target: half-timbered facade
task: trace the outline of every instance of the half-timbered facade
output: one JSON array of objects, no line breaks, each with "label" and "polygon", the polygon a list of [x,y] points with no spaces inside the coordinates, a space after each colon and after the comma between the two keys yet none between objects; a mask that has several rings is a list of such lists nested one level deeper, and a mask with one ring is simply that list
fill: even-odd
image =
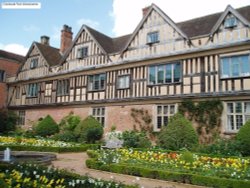
[{"label": "half-timbered facade", "polygon": [[89,115],[95,116],[103,125],[108,132],[114,124],[118,130],[132,129],[134,123],[130,113],[133,108],[147,110],[152,117],[155,132],[168,123],[168,118],[177,112],[179,103],[184,99],[203,100],[217,98],[223,102],[224,108],[221,130],[221,134],[234,133],[250,118],[250,6],[237,9],[228,6],[223,12],[194,19],[179,23],[175,22],[153,3],[150,7],[145,8],[142,20],[132,34],[116,38],[109,37],[87,26],[83,25],[73,41],[71,41],[72,35],[71,28],[65,25],[62,31],[62,41],[66,42],[61,50],[49,46],[48,37],[42,37],[41,43],[33,43],[26,57],[26,61],[14,81],[9,82],[10,89],[8,103],[10,109],[21,111],[25,114],[25,124],[29,125],[41,117],[50,114],[58,121],[72,111],[83,118]]}]

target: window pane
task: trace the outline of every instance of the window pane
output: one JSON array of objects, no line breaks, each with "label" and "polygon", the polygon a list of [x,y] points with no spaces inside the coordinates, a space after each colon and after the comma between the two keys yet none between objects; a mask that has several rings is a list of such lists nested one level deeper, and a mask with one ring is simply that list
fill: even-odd
[{"label": "window pane", "polygon": [[168,113],[168,106],[164,106],[164,114],[167,115]]},{"label": "window pane", "polygon": [[174,82],[180,82],[180,63],[176,63],[175,65],[174,63]]},{"label": "window pane", "polygon": [[238,113],[242,113],[242,103],[235,103],[235,112]]},{"label": "window pane", "polygon": [[231,60],[231,64],[232,76],[236,77],[240,75],[239,62],[239,57],[232,57]]},{"label": "window pane", "polygon": [[229,130],[234,130],[235,129],[234,126],[234,116],[232,115],[228,115],[227,117],[227,121]]},{"label": "window pane", "polygon": [[230,77],[230,69],[229,58],[222,58],[221,61],[221,74],[222,78],[226,78]]},{"label": "window pane", "polygon": [[95,116],[96,114],[96,108],[93,108],[93,112],[92,115]]},{"label": "window pane", "polygon": [[241,56],[240,58],[241,72],[241,76],[249,76],[250,74],[250,68],[249,55],[244,55],[246,56]]},{"label": "window pane", "polygon": [[154,65],[153,67],[149,67],[149,84],[156,84],[156,78],[155,71],[156,67]]},{"label": "window pane", "polygon": [[250,120],[250,115],[245,115],[245,123]]},{"label": "window pane", "polygon": [[157,106],[157,114],[160,115],[162,114],[162,106]]},{"label": "window pane", "polygon": [[172,64],[168,64],[167,66],[166,64],[166,73],[165,82],[167,83],[171,83],[172,81]]},{"label": "window pane", "polygon": [[227,113],[233,113],[233,103],[227,103]]},{"label": "window pane", "polygon": [[163,117],[159,116],[157,118],[157,127],[159,130],[162,126],[162,118]]},{"label": "window pane", "polygon": [[104,89],[105,87],[105,74],[101,74],[100,77],[100,88],[98,89]]},{"label": "window pane", "polygon": [[158,32],[154,32],[152,33],[148,33],[147,38],[147,42],[149,43],[153,43],[158,42],[159,38],[159,36]]},{"label": "window pane", "polygon": [[88,79],[88,88],[89,90],[93,90],[94,89],[93,86],[93,81],[94,77],[93,76],[89,76]]},{"label": "window pane", "polygon": [[175,107],[176,106],[172,105],[170,107],[170,114],[174,114],[175,112]]},{"label": "window pane", "polygon": [[250,113],[250,102],[245,102],[244,109],[245,114],[246,113]]},{"label": "window pane", "polygon": [[105,114],[105,108],[102,108],[102,113],[100,114],[104,116]]},{"label": "window pane", "polygon": [[240,129],[241,125],[242,127],[243,121],[242,115],[236,115],[236,128],[237,130]]},{"label": "window pane", "polygon": [[158,71],[157,76],[158,78],[157,83],[163,83],[164,81],[164,66],[158,66]]},{"label": "window pane", "polygon": [[167,126],[168,122],[168,116],[164,116],[163,123],[164,126]]}]

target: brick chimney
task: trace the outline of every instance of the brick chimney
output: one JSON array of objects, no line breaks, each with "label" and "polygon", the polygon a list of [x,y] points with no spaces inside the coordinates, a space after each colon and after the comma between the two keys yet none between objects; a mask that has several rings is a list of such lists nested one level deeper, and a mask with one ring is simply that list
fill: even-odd
[{"label": "brick chimney", "polygon": [[147,14],[151,6],[148,6],[144,8],[142,10],[143,17]]},{"label": "brick chimney", "polygon": [[49,40],[50,38],[49,37],[44,35],[45,36],[41,36],[40,39],[40,43],[45,45],[49,45],[47,46],[51,45],[49,44]]},{"label": "brick chimney", "polygon": [[67,25],[63,25],[63,29],[61,31],[61,40],[60,51],[61,53],[65,53],[65,52],[70,46],[72,42],[73,33],[72,32],[72,28]]}]

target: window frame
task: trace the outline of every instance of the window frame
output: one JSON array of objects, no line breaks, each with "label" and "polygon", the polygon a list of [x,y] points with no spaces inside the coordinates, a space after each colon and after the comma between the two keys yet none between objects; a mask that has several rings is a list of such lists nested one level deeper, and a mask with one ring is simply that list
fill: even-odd
[{"label": "window frame", "polygon": [[39,88],[38,83],[30,83],[28,86],[27,98],[33,98],[38,97],[38,86]]},{"label": "window frame", "polygon": [[[147,33],[147,44],[148,44],[151,45],[149,44],[159,43],[160,42],[160,38],[159,31],[155,31]],[[157,37],[157,38],[154,36],[155,34]]]},{"label": "window frame", "polygon": [[38,67],[38,58],[32,58],[30,64],[30,69],[34,69]]},{"label": "window frame", "polygon": [[[125,89],[129,89],[131,84],[130,85],[131,81],[131,79],[130,81],[131,77],[130,74],[126,74],[122,75],[118,75],[117,78],[117,89],[121,90]],[[122,87],[118,84],[120,84],[120,79],[122,79],[123,78],[128,78],[128,85],[126,85],[123,87]],[[127,84],[126,80],[125,83]]]},{"label": "window frame", "polygon": [[[161,85],[179,84],[182,82],[182,68],[181,61],[175,61],[177,62],[172,62],[161,64],[159,64],[148,66],[148,79],[147,84],[148,86]],[[167,80],[167,68],[170,67],[171,67],[171,80],[169,83]],[[174,80],[178,77],[174,77],[177,75],[176,74],[175,68],[178,64],[179,68],[178,75],[179,80],[177,81]],[[159,82],[159,68],[162,67],[163,67],[162,73],[163,77]],[[155,78],[154,79],[154,80],[155,81],[151,80],[151,77]],[[153,74],[150,74],[154,72],[154,77]],[[154,71],[152,71],[152,72],[150,71],[154,69]]]},{"label": "window frame", "polygon": [[[105,90],[106,86],[106,73],[102,73],[100,74],[88,75],[88,87],[87,87],[89,92],[100,91],[101,91]],[[103,84],[102,83],[102,78],[101,80],[102,76],[104,79]],[[96,84],[98,84],[98,88],[96,88]],[[103,87],[101,86],[103,85]]]},{"label": "window frame", "polygon": [[227,28],[232,28],[237,27],[238,23],[238,21],[236,17],[234,16],[229,16],[231,17],[227,17],[224,21],[224,28],[229,29]]},{"label": "window frame", "polygon": [[[154,131],[160,131],[164,126],[168,126],[166,125],[168,124],[164,125],[165,120],[166,121],[169,122],[169,120],[172,116],[176,114],[178,110],[178,106],[177,103],[175,104],[159,104],[155,105],[155,116]],[[174,107],[174,111],[175,112],[171,113],[171,108]],[[161,112],[160,114],[158,110],[160,106],[161,110]],[[161,122],[160,128],[159,125],[159,117]],[[167,113],[164,112],[164,111],[167,107]]]},{"label": "window frame", "polygon": [[[49,97],[52,96],[52,89],[53,83],[51,82],[46,82],[45,85],[44,95],[45,97]],[[47,89],[47,85],[52,85],[48,88]]]},{"label": "window frame", "polygon": [[84,47],[79,47],[77,50],[77,59],[82,59],[88,57],[88,55],[89,51],[87,46],[82,46]]},{"label": "window frame", "polygon": [[19,111],[18,112],[18,119],[16,123],[16,124],[20,126],[21,125],[25,125],[25,118],[26,114],[25,110],[21,110]]},{"label": "window frame", "polygon": [[[219,65],[220,71],[220,79],[230,79],[239,78],[250,77],[250,53],[246,53],[242,54],[230,55],[223,56],[220,56],[220,67]],[[233,66],[237,66],[236,65],[238,66],[238,70],[237,75],[234,76]],[[245,65],[243,61],[242,62],[243,57],[247,57],[248,59],[248,63]],[[236,58],[240,58],[240,57],[242,58],[241,61],[234,62],[233,60]],[[248,70],[249,72],[244,74],[245,66],[247,66],[249,70]],[[227,75],[223,73],[228,72]],[[228,64],[227,67],[224,65]],[[226,67],[228,70],[226,72]]]},{"label": "window frame", "polygon": [[3,82],[5,82],[6,75],[6,71],[1,69],[0,72],[0,83]]},{"label": "window frame", "polygon": [[65,96],[69,95],[70,91],[70,83],[69,79],[65,79],[61,80],[57,80],[56,96]]},{"label": "window frame", "polygon": [[[226,111],[225,110],[226,127],[226,131],[229,132],[234,133],[238,132],[239,129],[249,120],[250,120],[250,101],[230,101],[225,103]],[[228,105],[231,104],[233,105],[233,112],[229,112],[229,108]],[[241,104],[241,112],[237,112],[237,104]],[[246,105],[247,102],[249,105],[249,112],[245,111]],[[238,124],[238,121],[240,116],[242,117],[240,118],[242,121],[241,125]],[[232,121],[230,123],[230,121],[232,117]],[[233,120],[233,124],[231,124],[232,122]],[[246,117],[249,116],[248,118]],[[229,117],[230,115],[230,119]]]},{"label": "window frame", "polygon": [[20,90],[21,92],[20,86],[16,86],[16,91],[15,95],[16,99],[20,99]]},{"label": "window frame", "polygon": [[[98,121],[100,122],[103,127],[105,127],[105,125],[106,117],[105,119],[106,111],[105,107],[93,107],[91,111],[91,115]],[[100,112],[98,115],[98,111]]]}]

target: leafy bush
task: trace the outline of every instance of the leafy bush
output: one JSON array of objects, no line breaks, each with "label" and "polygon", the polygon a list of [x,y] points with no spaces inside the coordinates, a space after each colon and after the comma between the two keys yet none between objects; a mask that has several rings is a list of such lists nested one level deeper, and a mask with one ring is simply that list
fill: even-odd
[{"label": "leafy bush", "polygon": [[152,145],[151,144],[150,140],[149,140],[144,132],[130,131],[126,131],[122,133],[122,138],[124,141],[123,145],[124,147],[141,148],[148,148]]},{"label": "leafy bush", "polygon": [[232,156],[241,156],[241,153],[239,149],[240,144],[239,141],[238,141],[234,139],[218,139],[215,143],[207,145],[201,145],[198,150],[198,152],[203,153],[211,154],[215,155]]},{"label": "leafy bush", "polygon": [[58,133],[53,136],[52,139],[58,141],[72,142],[76,142],[77,141],[77,137],[73,131],[67,131],[59,133]]},{"label": "leafy bush", "polygon": [[246,122],[240,129],[236,136],[236,140],[239,141],[240,144],[239,145],[240,147],[239,148],[242,154],[246,156],[249,156],[250,154],[250,135],[249,137],[250,133],[250,120]]},{"label": "leafy bush", "polygon": [[74,130],[79,123],[80,123],[81,119],[79,116],[73,114],[73,112],[70,113],[70,114],[63,118],[59,124],[60,129],[64,131],[74,131]]},{"label": "leafy bush", "polygon": [[187,163],[193,163],[195,161],[194,156],[190,151],[184,151],[181,155],[180,160],[185,161]]},{"label": "leafy bush", "polygon": [[38,135],[44,137],[52,135],[59,132],[59,128],[57,124],[50,115],[47,115],[45,118],[38,122],[39,123],[35,126],[34,130],[36,135]]},{"label": "leafy bush", "polygon": [[186,148],[190,150],[191,150],[195,147],[198,146],[198,136],[196,132],[192,126],[191,122],[187,120],[184,116],[178,113],[171,117],[169,122],[167,126],[162,129],[158,137],[158,142],[161,147],[172,150],[178,150],[182,148]]},{"label": "leafy bush", "polygon": [[16,128],[16,123],[18,119],[17,115],[13,112],[9,111],[6,109],[1,109],[0,112],[0,133],[6,134],[7,133],[10,131],[14,131]]},{"label": "leafy bush", "polygon": [[100,124],[101,123],[94,118],[95,117],[89,116],[81,122],[75,129],[75,133],[78,138],[79,143],[80,142],[89,143],[94,143],[102,138],[103,132],[103,126]]}]

